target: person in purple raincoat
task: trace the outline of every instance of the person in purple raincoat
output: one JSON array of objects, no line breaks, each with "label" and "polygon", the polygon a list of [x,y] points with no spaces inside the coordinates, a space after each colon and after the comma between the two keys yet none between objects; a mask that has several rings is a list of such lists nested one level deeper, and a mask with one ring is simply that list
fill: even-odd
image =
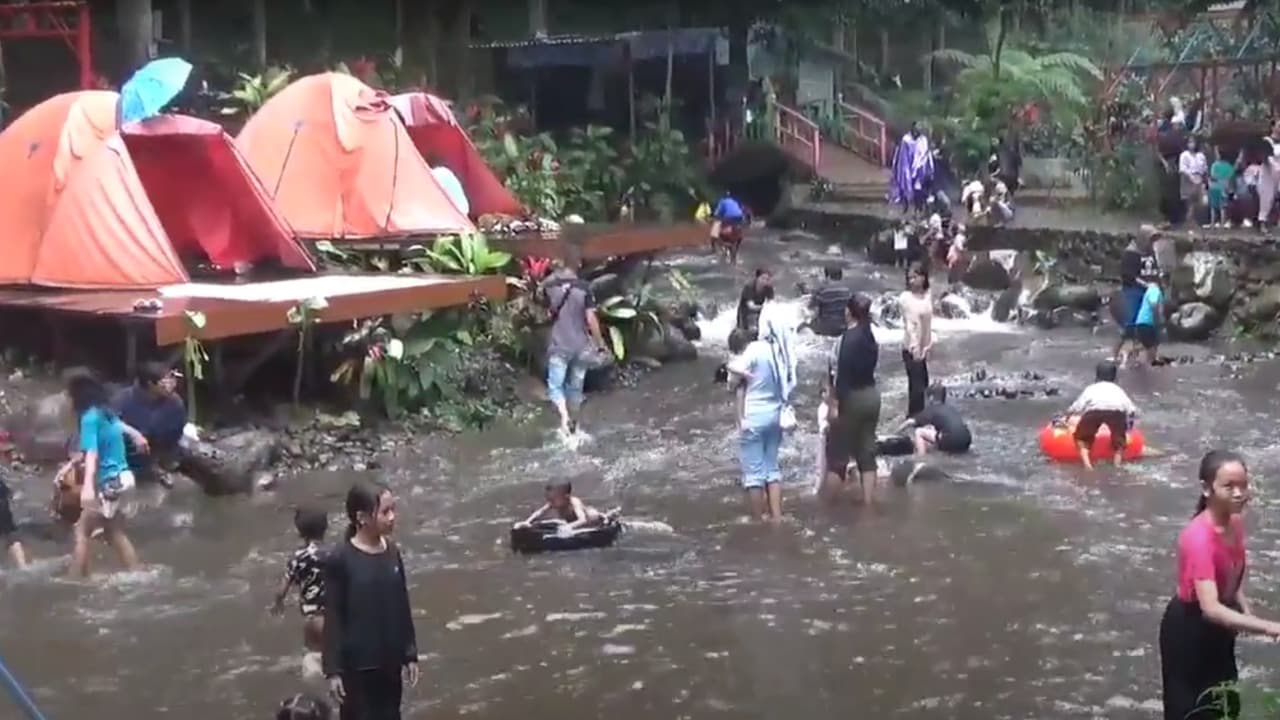
[{"label": "person in purple raincoat", "polygon": [[902,138],[895,151],[890,198],[891,202],[901,205],[905,211],[912,209],[920,212],[930,194],[933,177],[933,157],[927,136],[920,130],[918,122],[913,122],[909,130]]}]

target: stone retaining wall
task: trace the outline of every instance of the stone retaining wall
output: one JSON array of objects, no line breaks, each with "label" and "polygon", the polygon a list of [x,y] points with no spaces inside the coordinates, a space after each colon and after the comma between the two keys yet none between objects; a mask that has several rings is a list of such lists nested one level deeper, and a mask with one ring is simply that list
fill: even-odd
[{"label": "stone retaining wall", "polygon": [[[1205,313],[1215,328],[1224,322],[1246,332],[1280,338],[1280,244],[1249,229],[1229,234],[1221,233],[1192,237],[1185,232],[1172,233],[1155,248],[1163,269],[1169,276],[1167,312],[1172,320],[1184,306],[1194,306],[1182,314],[1196,313],[1198,327],[1203,329]],[[1009,228],[969,227],[968,248],[979,262],[991,251],[1010,250],[1025,254],[1040,253],[1052,262],[1059,281],[1076,284],[1111,285],[1118,282],[1120,257],[1134,233],[1075,229],[1015,227]],[[789,212],[786,225],[817,234],[847,247],[860,247],[874,257],[880,254],[871,251],[875,242],[883,243],[899,221],[890,215],[870,212],[843,212],[801,205]],[[1204,334],[1198,330],[1192,336]]]}]

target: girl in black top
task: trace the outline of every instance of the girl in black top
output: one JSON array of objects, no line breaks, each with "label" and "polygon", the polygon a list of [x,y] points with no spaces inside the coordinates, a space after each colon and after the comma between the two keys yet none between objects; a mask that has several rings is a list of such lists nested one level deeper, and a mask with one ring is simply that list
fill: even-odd
[{"label": "girl in black top", "polygon": [[877,479],[876,454],[876,434],[881,408],[881,397],[875,381],[879,350],[872,328],[870,298],[858,293],[849,300],[847,307],[848,328],[839,342],[830,392],[835,402],[828,404],[830,425],[827,453],[828,482],[844,476],[844,470],[851,461],[856,464],[864,502],[872,503]]},{"label": "girl in black top", "polygon": [[360,483],[351,488],[346,499],[346,511],[350,523],[345,540],[326,558],[325,579],[326,596],[323,666],[333,698],[341,705],[341,720],[399,720],[403,677],[412,687],[418,680],[416,634],[412,620],[403,562],[397,547],[389,540],[395,521],[395,499],[385,486]]}]

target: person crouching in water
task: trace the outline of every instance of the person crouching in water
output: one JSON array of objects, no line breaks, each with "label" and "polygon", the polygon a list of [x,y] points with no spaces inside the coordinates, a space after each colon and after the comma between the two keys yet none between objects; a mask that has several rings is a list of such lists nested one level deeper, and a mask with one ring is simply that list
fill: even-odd
[{"label": "person crouching in water", "polygon": [[545,495],[545,503],[518,526],[529,526],[545,520],[558,520],[563,523],[562,532],[570,532],[582,528],[602,526],[617,513],[602,513],[586,504],[573,493],[572,483],[568,481],[556,481],[547,484],[544,489]]},{"label": "person crouching in water", "polygon": [[309,652],[323,652],[325,591],[324,578],[324,556],[322,546],[328,527],[328,518],[324,511],[313,508],[298,508],[295,512],[294,523],[303,545],[294,552],[287,565],[283,579],[272,606],[272,614],[282,614],[285,600],[291,589],[297,588],[299,593],[299,608],[304,620],[303,625],[304,645]]},{"label": "person crouching in water", "polygon": [[809,304],[814,317],[808,325],[816,334],[828,337],[840,337],[847,328],[845,314],[847,305],[853,294],[852,289],[844,282],[842,268],[834,263],[824,267],[824,280],[812,293]]},{"label": "person crouching in water", "polygon": [[916,455],[924,457],[931,448],[947,454],[963,454],[969,451],[972,440],[971,433],[963,418],[953,406],[946,404],[947,391],[945,386],[935,383],[926,390],[926,407],[903,424],[903,431],[910,430]]},{"label": "person crouching in water", "polygon": [[1127,431],[1131,418],[1137,414],[1137,408],[1124,390],[1117,384],[1118,368],[1113,361],[1104,361],[1096,366],[1094,383],[1088,386],[1068,409],[1068,414],[1078,416],[1074,437],[1083,464],[1086,469],[1093,469],[1090,452],[1099,429],[1105,425],[1109,430],[1114,464],[1121,465],[1127,440]]}]

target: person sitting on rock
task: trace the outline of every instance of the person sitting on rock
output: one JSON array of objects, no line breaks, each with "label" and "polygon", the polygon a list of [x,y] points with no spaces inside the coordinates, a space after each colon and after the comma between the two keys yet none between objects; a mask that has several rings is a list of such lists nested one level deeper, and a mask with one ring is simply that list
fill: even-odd
[{"label": "person sitting on rock", "polygon": [[846,329],[845,309],[853,293],[852,288],[844,282],[842,268],[835,263],[824,266],[824,280],[811,294],[809,306],[814,315],[808,326],[817,334],[827,337],[840,337]]},{"label": "person sitting on rock", "polygon": [[1111,447],[1115,464],[1121,464],[1127,441],[1127,431],[1131,420],[1138,412],[1136,407],[1125,391],[1116,382],[1118,375],[1118,367],[1114,362],[1104,361],[1095,368],[1095,382],[1084,389],[1081,394],[1068,408],[1068,415],[1078,416],[1074,436],[1085,469],[1093,469],[1090,452],[1099,429],[1105,425],[1110,433]]},{"label": "person sitting on rock", "polygon": [[128,458],[130,468],[140,480],[155,480],[167,487],[172,487],[172,482],[164,466],[175,462],[181,450],[180,443],[188,420],[184,402],[176,392],[177,379],[170,369],[157,362],[146,362],[139,365],[134,384],[126,388],[117,395],[113,404],[121,420],[129,426],[139,431],[146,438],[150,451],[141,453],[138,447],[130,446]]},{"label": "person sitting on rock", "polygon": [[947,391],[945,386],[935,383],[926,390],[927,403],[924,409],[904,422],[901,431],[906,432],[910,429],[916,456],[925,456],[931,448],[947,454],[963,454],[969,451],[972,440],[971,432],[960,413],[952,406],[946,403]]},{"label": "person sitting on rock", "polygon": [[989,194],[988,207],[991,215],[996,224],[1001,224],[1011,221],[1014,216],[1014,210],[1010,193],[1006,184],[1001,180],[995,180]]}]

